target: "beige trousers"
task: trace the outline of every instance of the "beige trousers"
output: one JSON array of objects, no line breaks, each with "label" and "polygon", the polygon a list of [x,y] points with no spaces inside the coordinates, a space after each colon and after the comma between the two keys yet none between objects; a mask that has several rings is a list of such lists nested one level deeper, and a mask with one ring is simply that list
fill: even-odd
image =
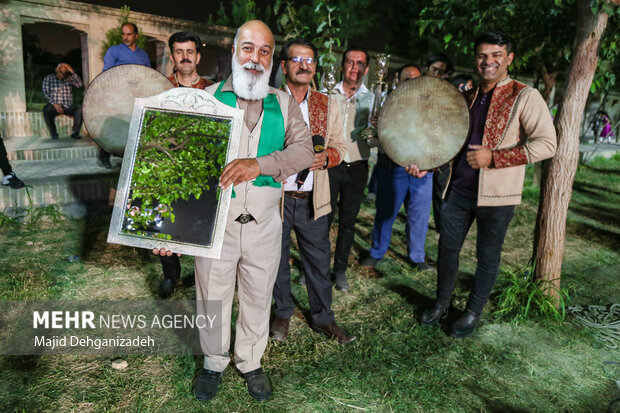
[{"label": "beige trousers", "polygon": [[221,337],[206,329],[199,329],[201,348],[205,355],[203,368],[220,372],[224,370],[230,361],[231,314],[236,281],[238,290],[239,312],[237,319],[234,357],[235,365],[242,374],[261,367],[261,359],[267,345],[269,329],[269,320],[273,289],[280,260],[282,225],[278,209],[274,207],[272,216],[260,223],[252,221],[245,225],[228,218],[221,256],[219,260],[196,257],[195,266],[197,313],[213,313],[212,309],[221,304]]}]

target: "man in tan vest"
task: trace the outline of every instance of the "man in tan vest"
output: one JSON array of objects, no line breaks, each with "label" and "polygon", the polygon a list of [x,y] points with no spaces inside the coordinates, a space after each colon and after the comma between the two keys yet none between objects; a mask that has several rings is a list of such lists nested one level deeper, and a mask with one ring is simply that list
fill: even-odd
[{"label": "man in tan vest", "polygon": [[505,236],[514,213],[514,206],[520,204],[526,164],[535,162],[554,156],[557,144],[556,133],[547,105],[537,90],[510,78],[508,69],[514,57],[511,40],[502,31],[491,31],[481,35],[475,42],[475,61],[480,80],[480,86],[464,93],[470,108],[470,125],[467,143],[451,164],[442,212],[438,257],[437,299],[433,307],[424,311],[420,318],[420,324],[429,326],[437,323],[449,307],[458,273],[460,251],[468,231],[475,219],[477,225],[476,244],[477,265],[472,289],[464,313],[451,325],[451,337],[462,338],[470,336],[476,329],[484,306],[490,295],[498,274],[501,252]]},{"label": "man in tan vest", "polygon": [[274,288],[275,318],[270,330],[273,337],[280,341],[287,337],[290,320],[296,307],[291,293],[290,258],[291,230],[295,230],[304,270],[310,308],[312,329],[344,344],[352,342],[356,336],[349,335],[336,324],[332,308],[332,285],[329,275],[330,251],[328,215],[331,210],[329,179],[327,169],[338,165],[346,153],[347,147],[342,135],[342,121],[337,104],[325,95],[309,88],[316,71],[317,62],[316,47],[306,39],[299,38],[288,41],[281,49],[281,65],[286,81],[285,89],[297,102],[313,136],[315,155],[315,162],[310,168],[287,178],[285,182],[284,219],[282,230],[282,251],[276,283]]},{"label": "man in tan vest", "polygon": [[235,365],[245,378],[250,394],[258,400],[266,400],[272,395],[271,385],[261,366],[261,359],[267,345],[269,330],[269,318],[273,288],[280,259],[282,224],[278,202],[282,195],[281,182],[291,175],[311,166],[314,160],[310,134],[296,101],[285,92],[269,87],[268,81],[272,66],[274,38],[270,29],[262,21],[249,21],[239,27],[232,48],[232,75],[226,81],[215,84],[205,89],[222,102],[245,111],[238,157],[224,168],[219,184],[224,189],[234,183],[234,195],[230,202],[222,251],[220,259],[195,258],[197,314],[212,314],[214,309],[221,308],[221,319],[216,329],[221,330],[221,336],[213,335],[205,328],[199,330],[201,345],[204,355],[204,366],[197,378],[194,390],[197,400],[208,400],[216,396],[222,372],[230,362],[231,315],[235,288],[237,283],[239,310],[236,325],[234,352]]}]

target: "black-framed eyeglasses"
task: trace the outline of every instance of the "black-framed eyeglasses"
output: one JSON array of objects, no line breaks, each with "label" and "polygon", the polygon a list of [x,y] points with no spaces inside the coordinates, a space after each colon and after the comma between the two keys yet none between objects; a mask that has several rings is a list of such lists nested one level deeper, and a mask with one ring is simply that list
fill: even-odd
[{"label": "black-framed eyeglasses", "polygon": [[314,58],[310,57],[293,56],[289,58],[289,60],[295,63],[300,63],[304,60],[306,64],[310,65],[316,62]]},{"label": "black-framed eyeglasses", "polygon": [[344,64],[344,66],[349,66],[351,67],[356,66],[360,69],[362,70],[365,69],[366,65],[366,63],[359,61],[355,61],[347,59]]}]

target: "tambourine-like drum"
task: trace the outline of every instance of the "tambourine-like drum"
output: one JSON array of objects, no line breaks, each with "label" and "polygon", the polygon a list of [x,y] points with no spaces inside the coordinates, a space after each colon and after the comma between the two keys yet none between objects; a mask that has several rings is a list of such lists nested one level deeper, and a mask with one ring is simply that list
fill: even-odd
[{"label": "tambourine-like drum", "polygon": [[84,97],[83,106],[83,116],[86,129],[97,144],[107,151],[117,156],[123,156],[128,134],[135,98],[153,96],[175,87],[164,75],[157,71],[148,67],[140,65],[129,64],[114,67],[107,70],[96,77],[90,85]]},{"label": "tambourine-like drum", "polygon": [[381,110],[378,121],[378,134],[381,145],[389,158],[401,166],[417,165],[420,170],[429,170],[440,166],[448,162],[458,154],[466,140],[469,127],[469,113],[467,104],[461,92],[447,81],[429,77],[420,77],[405,81],[389,95]]}]

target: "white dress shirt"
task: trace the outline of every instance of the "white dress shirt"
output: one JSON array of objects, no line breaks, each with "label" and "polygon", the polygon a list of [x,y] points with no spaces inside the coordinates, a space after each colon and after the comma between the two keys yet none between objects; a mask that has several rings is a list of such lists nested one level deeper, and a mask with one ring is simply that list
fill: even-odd
[{"label": "white dress shirt", "polygon": [[[299,189],[296,180],[297,178],[297,174],[292,175],[285,180],[284,187],[284,191],[300,191],[307,192],[312,191],[313,187],[313,173],[314,172],[310,171],[307,176],[305,180],[303,185]],[[310,129],[309,118],[309,112],[308,101],[310,93],[309,87],[307,93],[304,99],[299,105],[301,111],[306,124]],[[285,89],[287,93],[292,96],[291,92],[287,85],[285,85]]]}]

